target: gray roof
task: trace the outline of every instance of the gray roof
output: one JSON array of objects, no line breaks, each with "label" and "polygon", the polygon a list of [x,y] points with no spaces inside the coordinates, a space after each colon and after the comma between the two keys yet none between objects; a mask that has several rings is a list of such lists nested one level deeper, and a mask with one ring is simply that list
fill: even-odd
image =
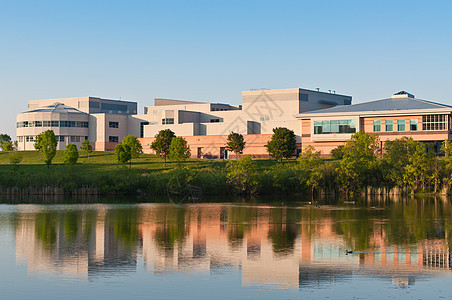
[{"label": "gray roof", "polygon": [[58,102],[51,105],[24,112],[25,113],[50,112],[53,113],[74,114],[86,114],[86,113],[67,105]]},{"label": "gray roof", "polygon": [[312,111],[301,114],[302,115],[326,114],[343,113],[350,113],[369,112],[376,111],[380,112],[384,111],[413,110],[452,109],[452,106],[447,105],[419,99],[409,98],[390,98],[386,99],[378,100],[368,102],[350,105],[342,105],[329,108]]}]

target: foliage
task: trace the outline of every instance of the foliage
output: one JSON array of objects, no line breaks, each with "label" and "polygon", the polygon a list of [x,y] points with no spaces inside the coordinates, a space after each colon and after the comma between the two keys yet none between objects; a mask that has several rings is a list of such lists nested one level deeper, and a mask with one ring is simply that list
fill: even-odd
[{"label": "foliage", "polygon": [[85,151],[87,153],[88,159],[89,161],[89,157],[90,153],[94,150],[92,150],[92,145],[91,147],[89,139],[85,139],[81,144],[82,144],[81,149]]},{"label": "foliage", "polygon": [[44,159],[45,164],[49,167],[52,161],[56,154],[57,142],[58,144],[56,137],[54,133],[54,131],[49,129],[42,133],[37,136],[34,146],[42,155]]},{"label": "foliage", "polygon": [[164,166],[166,166],[166,160],[169,154],[171,141],[175,136],[174,132],[173,132],[169,129],[164,129],[166,130],[161,130],[157,133],[153,142],[151,143],[150,148],[155,151],[157,155],[158,155],[164,159]]},{"label": "foliage", "polygon": [[234,152],[236,155],[236,159],[240,158],[239,157],[239,154],[242,154],[245,147],[246,143],[242,134],[232,132],[228,135],[227,139],[227,143],[225,149],[229,151]]},{"label": "foliage", "polygon": [[3,151],[14,151],[14,145],[12,141],[8,141],[4,143],[3,146]]},{"label": "foliage", "polygon": [[256,192],[259,184],[256,164],[249,155],[234,161],[228,161],[226,168],[227,168],[227,179],[228,183],[232,184],[236,190],[240,193],[252,194]]},{"label": "foliage", "polygon": [[125,145],[126,145],[130,148],[131,152],[131,157],[134,158],[138,158],[142,151],[142,146],[138,139],[134,136],[132,135],[128,135],[122,140],[122,144]]},{"label": "foliage", "polygon": [[169,158],[173,160],[175,160],[179,163],[180,161],[184,161],[190,157],[191,153],[186,141],[183,137],[173,137],[171,141],[169,150]]},{"label": "foliage", "polygon": [[309,171],[317,166],[321,163],[320,157],[321,153],[320,151],[315,151],[315,149],[313,146],[309,145],[301,154],[297,160],[302,169],[304,169]]},{"label": "foliage", "polygon": [[67,144],[65,148],[64,155],[64,163],[67,165],[75,165],[79,157],[79,154],[77,148],[75,144]]},{"label": "foliage", "polygon": [[23,156],[17,151],[15,151],[11,153],[9,157],[10,163],[12,165],[12,169],[13,173],[17,172],[18,168],[19,168],[19,164],[22,162],[23,158]]},{"label": "foliage", "polygon": [[352,195],[356,192],[361,190],[369,184],[370,179],[378,173],[377,165],[378,165],[376,153],[378,148],[378,136],[368,134],[363,131],[360,131],[352,135],[351,139],[347,141],[344,147],[344,157],[340,162],[338,169],[339,177],[339,181],[341,185],[341,190],[346,194]]},{"label": "foliage", "polygon": [[118,164],[124,164],[129,161],[132,157],[130,147],[127,145],[119,144],[115,146],[115,157]]},{"label": "foliage", "polygon": [[332,150],[331,151],[331,157],[334,159],[339,160],[343,158],[344,156],[344,152],[345,146],[343,145],[339,145],[339,146]]},{"label": "foliage", "polygon": [[296,141],[294,132],[284,127],[278,127],[273,129],[273,134],[271,140],[267,142],[265,146],[267,150],[271,157],[281,162],[283,158],[290,158],[293,154],[296,148]]},{"label": "foliage", "polygon": [[11,137],[7,134],[0,134],[0,149],[1,147],[3,151],[13,151],[11,150],[4,149],[6,145],[10,145],[12,149],[12,144]]}]

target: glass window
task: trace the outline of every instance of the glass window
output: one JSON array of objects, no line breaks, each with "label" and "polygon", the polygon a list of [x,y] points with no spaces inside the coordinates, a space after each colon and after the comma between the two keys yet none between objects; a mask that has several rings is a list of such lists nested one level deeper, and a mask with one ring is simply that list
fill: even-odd
[{"label": "glass window", "polygon": [[19,142],[23,142],[23,137],[21,136],[18,137]]},{"label": "glass window", "polygon": [[115,143],[119,142],[119,140],[118,136],[109,136],[109,142],[117,142]]},{"label": "glass window", "polygon": [[166,119],[162,119],[162,124],[174,124],[174,118],[164,118]]},{"label": "glass window", "polygon": [[60,142],[64,142],[65,141],[65,137],[63,136],[56,136],[57,141]]},{"label": "glass window", "polygon": [[398,127],[398,131],[405,131],[405,120],[399,120],[397,121]]},{"label": "glass window", "polygon": [[416,119],[410,119],[410,131],[417,131],[418,120]]},{"label": "glass window", "polygon": [[119,128],[119,122],[109,122],[109,128]]},{"label": "glass window", "polygon": [[386,120],[385,123],[386,124],[385,129],[388,133],[389,132],[393,131],[393,120]]},{"label": "glass window", "polygon": [[422,126],[423,130],[447,130],[447,115],[426,115],[422,117]]},{"label": "glass window", "polygon": [[101,106],[103,110],[119,111],[123,111],[123,112],[127,111],[127,105],[114,104],[106,103],[102,103]]},{"label": "glass window", "polygon": [[43,121],[43,127],[50,127],[50,121]]},{"label": "glass window", "polygon": [[381,121],[379,120],[374,120],[373,125],[373,131],[376,132],[380,132],[381,130]]},{"label": "glass window", "polygon": [[51,121],[51,127],[58,127],[59,125],[59,121]]},{"label": "glass window", "polygon": [[326,120],[322,121],[314,121],[314,134],[336,134],[351,133],[355,133],[356,131],[356,120]]}]

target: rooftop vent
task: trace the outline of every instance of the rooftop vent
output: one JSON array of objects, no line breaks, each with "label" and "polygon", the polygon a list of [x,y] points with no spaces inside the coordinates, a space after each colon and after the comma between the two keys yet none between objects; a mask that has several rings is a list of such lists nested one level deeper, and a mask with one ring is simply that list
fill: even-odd
[{"label": "rooftop vent", "polygon": [[391,98],[415,98],[415,96],[414,95],[409,93],[405,91],[402,91],[398,92],[394,94],[393,94]]}]

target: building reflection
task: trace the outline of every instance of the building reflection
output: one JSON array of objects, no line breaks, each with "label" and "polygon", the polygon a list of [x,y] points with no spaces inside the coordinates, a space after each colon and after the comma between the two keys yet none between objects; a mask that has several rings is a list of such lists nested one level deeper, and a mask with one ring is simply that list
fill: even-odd
[{"label": "building reflection", "polygon": [[[29,206],[19,206],[16,221],[16,258],[18,263],[26,264],[30,273],[68,278],[72,280],[87,280],[101,276],[111,276],[125,272],[136,272],[138,264],[143,264],[145,270],[159,276],[175,272],[214,273],[226,271],[241,272],[243,286],[274,285],[291,288],[300,288],[334,284],[339,281],[348,279],[357,274],[386,279],[396,285],[407,286],[415,283],[419,276],[433,276],[451,272],[451,255],[447,231],[449,219],[441,217],[443,224],[424,224],[426,219],[417,219],[416,214],[407,216],[409,222],[383,214],[376,209],[374,216],[363,215],[363,210],[305,207],[292,208],[288,207],[243,206],[216,204],[180,206],[141,204],[121,207],[104,205],[73,207],[70,211],[61,207]],[[354,253],[345,256],[345,249],[354,249]],[[412,222],[421,222],[422,230]],[[433,213],[427,207],[423,214]]]}]

